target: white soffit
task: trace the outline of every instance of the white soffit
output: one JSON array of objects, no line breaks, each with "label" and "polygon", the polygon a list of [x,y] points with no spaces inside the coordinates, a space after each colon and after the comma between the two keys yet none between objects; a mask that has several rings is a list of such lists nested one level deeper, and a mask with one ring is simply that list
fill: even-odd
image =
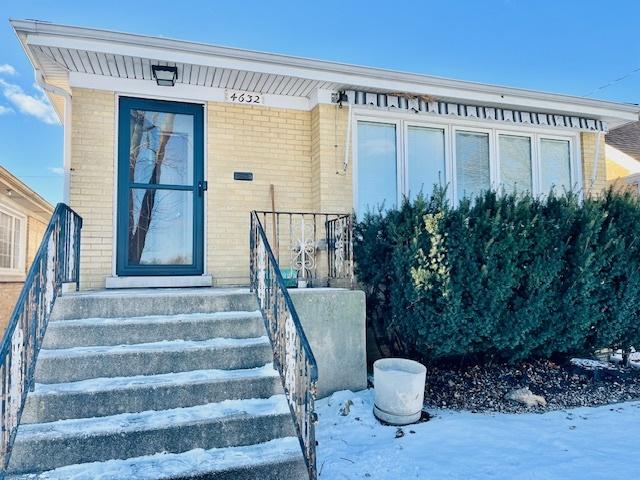
[{"label": "white soffit", "polygon": [[178,67],[178,83],[196,87],[245,90],[273,95],[313,98],[318,90],[357,90],[382,93],[402,93],[419,96],[425,95],[445,101],[530,111],[582,116],[608,122],[612,128],[639,119],[639,106],[506,87],[329,62],[155,37],[60,25],[36,21],[12,20],[12,24],[35,68],[40,69],[48,82],[69,90],[69,73],[144,81],[152,81],[150,64],[173,65]]}]

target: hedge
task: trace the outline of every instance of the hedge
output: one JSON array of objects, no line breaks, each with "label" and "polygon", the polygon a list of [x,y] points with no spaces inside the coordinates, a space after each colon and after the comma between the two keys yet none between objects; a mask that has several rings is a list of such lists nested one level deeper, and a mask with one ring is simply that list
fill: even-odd
[{"label": "hedge", "polygon": [[586,354],[602,348],[627,348],[640,345],[640,202],[635,195],[610,190],[599,197],[582,200],[575,194],[549,195],[545,200],[526,195],[486,193],[473,201],[464,200],[454,208],[449,204],[443,189],[437,189],[428,201],[422,195],[412,202],[406,201],[397,209],[367,214],[356,226],[354,246],[357,278],[367,293],[368,319],[379,343],[387,348],[387,354],[408,356],[428,361],[440,359],[493,359],[516,361],[530,358]]}]

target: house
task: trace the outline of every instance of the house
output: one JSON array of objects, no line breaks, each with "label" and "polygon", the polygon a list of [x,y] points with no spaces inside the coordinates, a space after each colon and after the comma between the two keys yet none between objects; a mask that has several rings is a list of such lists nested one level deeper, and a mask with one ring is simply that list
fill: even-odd
[{"label": "house", "polygon": [[606,147],[606,160],[607,178],[608,182],[620,187],[625,186],[630,186],[637,190],[640,180],[640,122],[632,122],[609,131],[605,137]]},{"label": "house", "polygon": [[0,331],[4,332],[8,319],[25,280],[26,273],[40,244],[43,234],[52,212],[53,208],[48,202],[4,168],[0,166]]},{"label": "house", "polygon": [[[390,206],[435,184],[445,185],[452,201],[495,187],[544,195],[552,189],[597,193],[606,186],[604,133],[639,119],[638,106],[154,37],[16,19],[11,23],[35,70],[37,82],[49,96],[64,126],[65,201],[73,210],[59,210],[60,232],[62,273],[79,272],[79,278],[63,275],[51,280],[50,301],[38,321],[47,329],[11,327],[0,361],[22,352],[23,336],[40,351],[36,364],[4,390],[27,391],[23,379],[35,378],[36,388],[27,397],[22,416],[10,416],[2,428],[14,434],[0,451],[10,474],[56,471],[57,479],[113,468],[120,472],[155,472],[165,462],[180,466],[175,476],[182,478],[217,472],[226,478],[316,478],[313,399],[339,389],[366,388],[364,294],[350,289],[285,288],[292,285],[323,286],[352,278],[351,213],[359,215],[379,205]],[[80,293],[60,295],[62,282],[79,280]]]}]

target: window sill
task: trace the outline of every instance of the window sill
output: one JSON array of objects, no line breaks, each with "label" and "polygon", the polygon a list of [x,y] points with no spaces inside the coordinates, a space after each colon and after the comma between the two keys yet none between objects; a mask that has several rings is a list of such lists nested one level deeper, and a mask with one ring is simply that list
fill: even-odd
[{"label": "window sill", "polygon": [[0,272],[0,283],[21,283],[25,281],[26,275],[23,273],[18,273]]}]

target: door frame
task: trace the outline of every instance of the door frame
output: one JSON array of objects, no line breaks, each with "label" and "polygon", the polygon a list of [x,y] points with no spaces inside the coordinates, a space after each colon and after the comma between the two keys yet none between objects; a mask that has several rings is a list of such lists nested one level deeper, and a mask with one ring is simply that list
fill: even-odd
[{"label": "door frame", "polygon": [[[116,96],[116,150],[115,161],[116,165],[115,186],[115,204],[114,273],[119,277],[134,276],[192,276],[205,274],[205,259],[206,225],[205,221],[206,205],[206,190],[200,194],[198,190],[198,181],[205,181],[206,166],[205,111],[205,104],[121,94]],[[194,179],[192,188],[183,190],[193,192],[193,262],[188,265],[127,265],[128,247],[128,211],[129,169],[121,167],[122,161],[128,163],[130,141],[129,124],[129,112],[131,108],[194,115],[194,150],[193,165]]]}]

